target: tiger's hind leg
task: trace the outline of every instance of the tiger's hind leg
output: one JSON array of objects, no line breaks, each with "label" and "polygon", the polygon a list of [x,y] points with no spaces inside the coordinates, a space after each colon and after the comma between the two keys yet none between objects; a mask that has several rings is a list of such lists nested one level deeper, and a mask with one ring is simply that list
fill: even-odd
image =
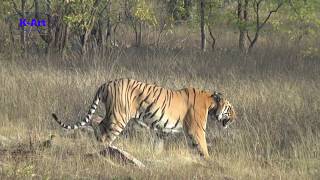
[{"label": "tiger's hind leg", "polygon": [[155,152],[160,153],[164,151],[165,149],[165,142],[168,138],[169,134],[165,133],[161,131],[155,131],[155,133],[153,133],[153,150],[154,148]]},{"label": "tiger's hind leg", "polygon": [[113,118],[111,119],[107,119],[105,118],[94,130],[95,136],[98,141],[102,143],[107,147],[112,145],[113,142],[120,134],[125,128],[125,124],[117,123]]}]

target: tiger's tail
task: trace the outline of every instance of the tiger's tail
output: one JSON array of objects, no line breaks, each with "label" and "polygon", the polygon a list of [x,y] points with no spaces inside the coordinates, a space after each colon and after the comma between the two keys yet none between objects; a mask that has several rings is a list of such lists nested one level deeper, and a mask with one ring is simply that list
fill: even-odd
[{"label": "tiger's tail", "polygon": [[103,84],[103,85],[99,87],[98,91],[96,93],[92,103],[88,112],[84,118],[79,122],[76,123],[72,125],[68,125],[60,121],[55,113],[52,113],[52,116],[57,123],[63,128],[68,129],[77,129],[88,124],[91,120],[92,116],[95,112],[102,97],[102,93],[104,92],[105,86],[107,84]]}]

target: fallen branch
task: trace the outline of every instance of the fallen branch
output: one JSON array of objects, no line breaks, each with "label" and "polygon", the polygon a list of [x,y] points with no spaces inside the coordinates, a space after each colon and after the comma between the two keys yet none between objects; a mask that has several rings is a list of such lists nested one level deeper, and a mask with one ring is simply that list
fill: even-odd
[{"label": "fallen branch", "polygon": [[[105,156],[109,156],[117,160],[118,161],[125,163],[130,163],[135,165],[140,168],[145,168],[145,165],[140,161],[130,154],[129,153],[114,146],[110,146],[105,149],[99,152],[100,155]],[[94,131],[90,128],[94,125],[96,125],[100,124],[103,119],[103,117],[94,115],[91,120],[91,125],[84,129],[91,131]]]},{"label": "fallen branch", "polygon": [[105,149],[99,152],[100,155],[105,156],[109,155],[110,156],[122,162],[126,163],[130,163],[135,165],[140,168],[145,168],[145,165],[140,161],[130,154],[129,153],[114,146],[110,146]]}]

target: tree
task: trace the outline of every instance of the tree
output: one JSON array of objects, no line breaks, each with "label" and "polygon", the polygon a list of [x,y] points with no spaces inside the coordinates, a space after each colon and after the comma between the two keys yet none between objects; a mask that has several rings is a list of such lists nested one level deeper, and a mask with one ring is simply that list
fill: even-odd
[{"label": "tree", "polygon": [[71,2],[68,5],[70,9],[69,13],[64,16],[64,20],[69,23],[70,23],[72,30],[80,36],[81,50],[81,52],[84,56],[87,52],[87,44],[90,36],[94,27],[98,21],[99,17],[106,8],[108,4],[108,0],[75,0]]},{"label": "tree", "polygon": [[[239,38],[239,49],[243,52],[251,51],[258,39],[261,31],[266,24],[270,19],[270,17],[280,9],[284,3],[283,1],[279,0],[274,1],[256,0],[237,0],[237,16],[238,20]],[[261,14],[261,11],[267,12],[263,18]],[[250,37],[250,31],[252,31],[254,35]],[[247,39],[249,41],[249,45],[247,47],[246,43]]]},{"label": "tree", "polygon": [[248,22],[248,8],[249,0],[237,0],[237,16],[238,20],[239,36],[238,44],[239,48],[242,52],[246,51],[246,37],[245,39],[246,26]]},{"label": "tree", "polygon": [[[39,0],[34,0],[34,11],[35,17],[36,19],[40,19],[40,13],[43,14],[40,11],[40,7],[42,7],[41,9],[45,9],[46,20],[47,24],[46,32],[40,31],[39,30],[39,34],[41,38],[46,44],[46,52],[49,57],[52,53],[56,54],[56,53],[61,55],[62,54],[67,42],[69,29],[68,23],[64,23],[63,19],[68,10],[68,4],[61,0],[52,1],[50,0],[46,0],[46,1],[45,5],[41,4],[39,4]],[[53,11],[57,12],[55,13],[51,12]]]},{"label": "tree", "polygon": [[253,38],[250,37],[249,32],[248,30],[247,33],[247,39],[248,39],[250,43],[248,48],[249,52],[253,47],[256,42],[257,42],[261,30],[269,20],[272,14],[277,12],[279,9],[283,4],[283,2],[282,1],[276,2],[276,3],[275,7],[270,10],[269,11],[266,17],[261,21],[261,16],[260,14],[261,6],[263,2],[263,0],[254,0],[253,3],[253,8],[255,12],[255,23],[254,34]]},{"label": "tree", "polygon": [[135,33],[135,36],[136,46],[141,46],[142,42],[142,29],[143,25],[147,25],[156,26],[158,23],[154,12],[150,5],[144,0],[126,0],[125,7],[125,13],[126,17],[129,21]]},{"label": "tree", "polygon": [[205,0],[200,0],[200,30],[201,34],[200,32],[201,36],[201,50],[204,51],[205,51],[206,46],[205,31]]},{"label": "tree", "polygon": [[[14,0],[11,0],[11,3],[16,14],[18,14],[21,19],[25,19],[26,17],[26,12],[32,8],[32,5],[30,5],[29,9],[27,4],[28,4],[27,0],[20,0],[20,9],[19,6]],[[21,26],[20,33],[20,42],[22,50],[23,57],[25,55],[26,49],[26,38],[25,27],[23,26]]]},{"label": "tree", "polygon": [[224,0],[207,0],[206,3],[206,11],[205,22],[210,36],[212,41],[211,43],[211,47],[213,51],[215,49],[216,41],[216,37],[214,34],[214,28],[219,27],[219,28],[223,27],[229,26],[231,25],[227,23],[230,22],[228,21],[234,20],[235,17],[234,17],[229,9],[229,4]]}]

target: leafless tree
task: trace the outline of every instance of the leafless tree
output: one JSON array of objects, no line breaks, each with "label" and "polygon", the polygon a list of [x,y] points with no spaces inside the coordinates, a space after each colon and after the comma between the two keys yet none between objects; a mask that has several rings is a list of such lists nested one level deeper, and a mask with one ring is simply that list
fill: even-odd
[{"label": "leafless tree", "polygon": [[201,39],[201,50],[204,51],[205,51],[206,46],[205,31],[205,0],[200,0],[200,23]]}]

